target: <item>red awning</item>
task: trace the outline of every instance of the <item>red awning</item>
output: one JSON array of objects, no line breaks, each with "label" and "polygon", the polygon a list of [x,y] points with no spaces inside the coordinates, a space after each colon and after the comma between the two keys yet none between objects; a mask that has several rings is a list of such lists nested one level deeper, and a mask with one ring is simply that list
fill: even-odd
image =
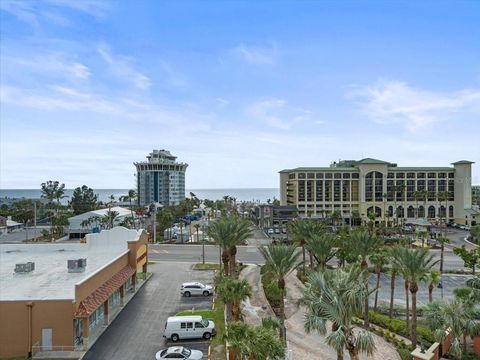
[{"label": "red awning", "polygon": [[103,284],[91,294],[83,300],[81,302],[74,316],[82,318],[90,316],[97,308],[101,305],[118,289],[135,273],[135,269],[129,266],[126,266],[107,281]]}]

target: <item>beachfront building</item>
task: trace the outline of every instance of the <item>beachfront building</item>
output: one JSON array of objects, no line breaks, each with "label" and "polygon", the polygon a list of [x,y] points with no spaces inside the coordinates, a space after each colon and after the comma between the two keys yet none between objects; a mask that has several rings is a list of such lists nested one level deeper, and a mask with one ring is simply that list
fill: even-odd
[{"label": "beachfront building", "polygon": [[472,186],[472,204],[473,206],[480,207],[480,185],[476,185]]},{"label": "beachfront building", "polygon": [[375,217],[376,221],[391,223],[398,218],[401,224],[417,218],[426,219],[433,223],[453,221],[460,224],[474,224],[479,222],[480,212],[472,206],[472,184],[471,169],[473,162],[464,160],[453,163],[451,167],[400,167],[396,164],[369,158],[357,161],[349,160],[334,162],[328,167],[302,167],[280,171],[280,200],[282,205],[293,205],[298,208],[299,216],[321,218],[336,212],[347,224],[359,222]]},{"label": "beachfront building", "polygon": [[175,205],[185,198],[185,174],[188,164],[184,163],[180,163],[176,161],[177,157],[173,156],[168,150],[153,150],[147,157],[147,161],[135,163],[137,173],[138,206],[146,206],[155,203],[159,203],[164,206]]},{"label": "beachfront building", "polygon": [[145,276],[147,269],[147,233],[143,230],[131,230],[121,227],[116,227],[110,230],[104,230],[99,233],[86,235],[86,243],[10,244],[0,244],[0,358],[20,357],[35,354],[44,358],[59,358],[55,351],[72,351],[80,357],[95,341],[134,294],[138,287],[137,272],[142,272]]}]

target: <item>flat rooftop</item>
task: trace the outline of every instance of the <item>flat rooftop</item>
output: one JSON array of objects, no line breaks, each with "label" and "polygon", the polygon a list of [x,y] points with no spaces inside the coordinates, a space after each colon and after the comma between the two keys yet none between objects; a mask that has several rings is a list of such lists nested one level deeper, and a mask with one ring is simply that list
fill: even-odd
[{"label": "flat rooftop", "polygon": [[[75,299],[75,285],[84,281],[121,256],[128,252],[128,241],[138,241],[142,231],[132,230],[121,227],[116,227],[110,230],[104,230],[97,234],[87,234],[87,243],[17,244],[0,244],[0,301],[21,300],[54,300]],[[76,260],[74,259],[87,258],[87,265],[84,273],[68,273],[67,260]],[[32,272],[19,274],[14,272],[16,263],[35,262],[35,268]]]}]

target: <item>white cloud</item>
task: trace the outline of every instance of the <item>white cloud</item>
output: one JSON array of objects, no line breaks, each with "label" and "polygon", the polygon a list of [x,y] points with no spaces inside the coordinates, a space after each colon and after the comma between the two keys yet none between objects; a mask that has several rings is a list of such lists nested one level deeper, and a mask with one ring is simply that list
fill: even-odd
[{"label": "white cloud", "polygon": [[[46,53],[38,53],[32,56],[21,55],[9,56],[7,55],[2,57],[2,67],[10,73],[14,72],[21,73],[29,72],[39,76],[44,76],[47,74],[56,77],[60,77],[85,80],[91,76],[91,72],[88,66],[71,58],[66,54],[59,52],[50,52]],[[18,67],[21,69],[16,69]]]},{"label": "white cloud", "polygon": [[233,49],[232,48],[232,53],[241,58],[241,59],[249,64],[256,65],[269,65],[277,63],[278,53],[277,48],[275,44],[269,47],[248,46],[244,44],[241,44]]},{"label": "white cloud", "polygon": [[402,81],[387,81],[383,80],[369,86],[357,88],[347,94],[348,98],[356,100],[367,115],[376,122],[385,124],[394,123],[403,123],[409,131],[414,132],[422,129],[436,122],[448,119],[453,120],[459,112],[465,112],[480,115],[480,89],[466,89],[454,92],[445,93],[414,88]]},{"label": "white cloud", "polygon": [[131,64],[132,60],[130,58],[123,56],[113,56],[109,49],[107,45],[101,45],[97,49],[102,58],[109,66],[110,71],[116,76],[121,79],[127,82],[131,82],[135,87],[139,89],[144,90],[148,89],[152,84],[150,79],[145,75],[135,69]]},{"label": "white cloud", "polygon": [[262,121],[274,128],[285,130],[291,129],[292,125],[303,121],[309,118],[311,112],[307,110],[298,108],[290,107],[285,99],[272,98],[267,99],[256,102],[250,106],[246,111],[257,119]]},{"label": "white cloud", "polygon": [[107,1],[97,0],[82,0],[78,1],[64,0],[51,0],[37,1],[15,0],[0,0],[0,10],[8,12],[16,17],[20,20],[29,24],[34,27],[38,27],[41,21],[48,20],[56,25],[67,26],[72,24],[67,17],[62,14],[61,11],[67,9],[87,14],[96,18],[104,16],[110,6]]}]

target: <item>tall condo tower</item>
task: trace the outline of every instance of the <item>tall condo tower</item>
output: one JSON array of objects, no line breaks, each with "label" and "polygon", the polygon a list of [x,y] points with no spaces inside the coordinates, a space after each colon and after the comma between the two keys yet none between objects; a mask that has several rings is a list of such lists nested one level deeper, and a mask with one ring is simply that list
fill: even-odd
[{"label": "tall condo tower", "polygon": [[185,174],[188,164],[184,163],[180,163],[176,161],[177,157],[172,155],[169,151],[163,149],[161,150],[154,150],[146,157],[148,161],[133,163],[136,167],[137,173],[138,205],[145,206],[157,201],[164,206],[176,205],[185,198]]}]

